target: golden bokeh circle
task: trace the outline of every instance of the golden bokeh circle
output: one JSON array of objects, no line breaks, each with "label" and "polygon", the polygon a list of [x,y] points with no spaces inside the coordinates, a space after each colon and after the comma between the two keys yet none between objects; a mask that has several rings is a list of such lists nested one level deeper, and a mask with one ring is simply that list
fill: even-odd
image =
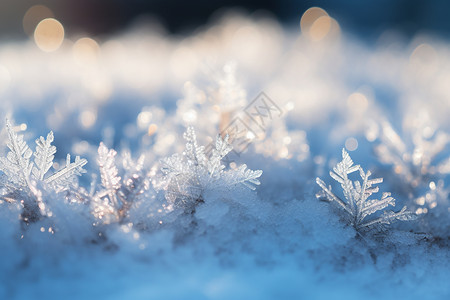
[{"label": "golden bokeh circle", "polygon": [[61,23],[57,20],[53,18],[48,18],[41,21],[36,27],[34,34],[34,39],[36,44],[42,51],[47,52],[52,52],[58,50],[62,43],[64,39],[64,29]]}]

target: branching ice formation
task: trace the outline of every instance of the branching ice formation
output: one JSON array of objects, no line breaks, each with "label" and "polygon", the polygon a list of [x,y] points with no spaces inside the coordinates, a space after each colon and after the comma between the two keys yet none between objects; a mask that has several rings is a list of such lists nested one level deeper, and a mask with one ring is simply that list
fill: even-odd
[{"label": "branching ice formation", "polygon": [[33,154],[32,151],[23,139],[23,135],[16,134],[9,120],[6,120],[6,126],[9,140],[7,144],[9,151],[6,157],[0,157],[0,170],[6,175],[1,184],[6,188],[6,192],[1,196],[11,202],[19,199],[24,208],[24,212],[22,216],[25,222],[34,221],[38,219],[37,211],[40,210],[41,214],[45,215],[45,205],[42,201],[42,192],[37,187],[49,187],[56,192],[67,190],[76,185],[76,177],[86,172],[82,167],[87,164],[87,160],[76,156],[75,161],[71,163],[70,154],[67,155],[66,164],[64,167],[52,174],[46,176],[53,164],[54,156],[56,152],[56,147],[51,144],[54,139],[53,133],[50,131],[46,138],[42,137],[36,140],[36,149],[34,153],[34,163],[30,160]]},{"label": "branching ice formation", "polygon": [[244,164],[234,169],[225,170],[225,166],[222,162],[223,158],[232,150],[232,146],[228,142],[229,136],[223,138],[219,135],[217,136],[215,146],[210,156],[208,157],[203,146],[198,146],[195,132],[193,127],[189,127],[183,136],[186,141],[186,146],[183,155],[175,154],[161,161],[165,184],[166,198],[170,205],[183,205],[191,208],[200,202],[204,202],[203,193],[208,189],[212,189],[229,188],[236,185],[241,184],[253,190],[255,186],[260,184],[259,177],[263,174],[261,170],[252,171]]},{"label": "branching ice formation", "polygon": [[127,172],[122,179],[119,175],[119,171],[116,166],[115,158],[117,153],[114,149],[109,149],[101,142],[98,151],[98,161],[101,178],[102,189],[93,195],[91,205],[93,215],[104,223],[120,222],[124,220],[133,202],[137,200],[138,196],[144,193],[149,187],[149,180],[143,172],[143,166],[145,157],[141,155],[136,164],[132,162],[129,152],[126,154],[123,163],[124,168]]},{"label": "branching ice formation", "polygon": [[[365,230],[377,225],[389,224],[396,220],[413,220],[416,215],[406,210],[406,206],[402,208],[399,212],[385,211],[380,217],[369,220],[365,220],[368,216],[384,209],[390,205],[395,207],[395,200],[390,193],[383,193],[381,199],[368,199],[372,194],[378,192],[380,188],[373,186],[380,183],[384,180],[381,178],[369,179],[371,172],[365,173],[363,169],[358,165],[353,165],[353,161],[347,152],[343,148],[342,153],[342,161],[337,164],[330,173],[330,176],[336,181],[340,183],[343,190],[345,201],[340,198],[331,191],[331,186],[327,187],[325,183],[320,178],[316,178],[316,183],[323,189],[315,197],[335,203],[346,212],[349,218],[349,223],[358,231]],[[358,170],[362,181],[353,181],[349,179],[348,175]]]}]

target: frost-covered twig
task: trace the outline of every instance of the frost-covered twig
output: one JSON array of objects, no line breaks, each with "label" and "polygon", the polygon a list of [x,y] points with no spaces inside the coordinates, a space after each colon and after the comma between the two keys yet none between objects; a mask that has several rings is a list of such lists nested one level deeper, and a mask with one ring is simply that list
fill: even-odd
[{"label": "frost-covered twig", "polygon": [[[385,211],[380,217],[370,220],[365,220],[368,216],[386,208],[390,205],[395,207],[395,200],[390,193],[383,193],[381,199],[368,199],[371,195],[378,192],[379,188],[375,186],[384,180],[381,178],[369,179],[371,172],[365,173],[363,169],[358,165],[353,165],[353,162],[348,153],[343,148],[342,153],[342,161],[337,164],[330,173],[330,176],[341,185],[345,199],[344,201],[331,191],[331,186],[327,187],[325,183],[320,178],[316,178],[316,182],[323,190],[315,196],[319,199],[323,199],[335,203],[345,211],[349,217],[350,224],[358,231],[371,228],[376,225],[389,224],[396,220],[406,221],[415,219],[416,215],[414,213],[407,211],[405,206],[397,213],[390,211]],[[358,170],[362,181],[353,181],[349,179],[348,175]]]}]

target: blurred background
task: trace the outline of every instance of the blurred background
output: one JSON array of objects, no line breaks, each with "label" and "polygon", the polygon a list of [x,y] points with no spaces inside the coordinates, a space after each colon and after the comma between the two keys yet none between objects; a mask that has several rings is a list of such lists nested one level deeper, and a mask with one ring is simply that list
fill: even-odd
[{"label": "blurred background", "polygon": [[[275,132],[271,148],[264,144],[260,150],[269,149],[268,154],[281,153],[284,158],[294,156],[304,160],[309,151],[331,152],[345,144],[350,152],[363,147],[363,140],[369,147],[382,133],[380,122],[386,119],[399,131],[416,126],[417,111],[423,112],[423,128],[448,128],[450,62],[447,41],[450,30],[448,16],[450,2],[442,1],[397,0],[361,1],[354,0],[282,1],[266,0],[254,1],[216,0],[179,1],[171,0],[1,0],[0,6],[0,119],[7,117],[38,132],[50,129],[75,141],[57,147],[84,156],[91,152],[89,146],[105,141],[110,148],[125,144],[137,152],[154,145],[159,156],[171,152],[177,136],[188,124],[202,129],[197,135],[209,138],[208,142],[260,92],[265,91],[286,112],[280,132]],[[298,130],[296,143],[290,136],[283,148],[275,149],[280,139],[292,130]],[[323,140],[331,144],[324,148]],[[300,154],[294,153],[304,145]]]},{"label": "blurred background", "polygon": [[[411,36],[424,31],[438,34],[447,37],[450,31],[450,23],[448,19],[448,13],[450,9],[450,2],[443,0],[424,1],[416,0],[386,0],[372,1],[342,0],[338,1],[328,0],[309,1],[305,0],[289,0],[285,1],[267,0],[254,1],[250,0],[217,0],[213,1],[207,0],[183,1],[171,0],[45,0],[40,1],[28,0],[1,0],[0,5],[0,39],[23,39],[33,31],[36,22],[43,18],[52,16],[61,22],[67,34],[85,34],[91,36],[112,35],[143,19],[153,19],[161,23],[170,33],[186,34],[209,22],[222,10],[228,8],[238,8],[250,13],[264,11],[270,14],[284,25],[297,25],[302,12],[313,6],[319,6],[335,17],[344,29],[369,39],[377,36],[387,29],[393,29],[407,36]],[[39,4],[45,7],[29,9]]]}]

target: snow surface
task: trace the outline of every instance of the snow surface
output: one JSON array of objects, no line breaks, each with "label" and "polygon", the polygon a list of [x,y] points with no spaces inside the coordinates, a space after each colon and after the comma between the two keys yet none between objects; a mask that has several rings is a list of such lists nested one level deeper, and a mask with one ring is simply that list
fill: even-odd
[{"label": "snow surface", "polygon": [[[129,150],[134,159],[145,153],[144,168],[152,183],[141,201],[134,203],[123,222],[103,223],[93,217],[88,203],[67,203],[65,196],[51,192],[43,199],[53,214],[29,225],[20,220],[21,208],[19,203],[0,202],[0,282],[0,299],[420,299],[450,299],[449,215],[448,175],[431,173],[420,178],[418,187],[402,175],[404,171],[382,162],[373,149],[382,142],[382,122],[389,122],[405,142],[405,146],[410,152],[418,142],[409,135],[408,119],[416,117],[430,125],[416,125],[418,132],[448,131],[450,106],[448,85],[450,54],[447,41],[424,36],[406,42],[388,31],[375,43],[368,45],[353,39],[337,29],[320,41],[313,41],[297,30],[283,29],[272,19],[231,15],[191,36],[171,37],[153,27],[139,26],[109,40],[100,41],[86,52],[76,53],[69,38],[56,53],[43,53],[31,42],[0,43],[0,117],[12,119],[31,146],[34,139],[53,129],[57,149],[56,160],[63,164],[66,152],[86,158],[88,173],[80,177],[80,188],[89,191],[93,173],[98,175],[97,148],[101,141],[118,152],[120,158]],[[210,188],[202,196],[204,201],[191,212],[178,207],[168,209],[163,188],[157,188],[162,177],[159,160],[183,151],[185,142],[181,136],[189,124],[196,129],[199,143],[206,146],[218,133],[228,113],[240,116],[244,109],[262,90],[283,110],[283,115],[272,120],[263,137],[252,142],[246,151],[233,158],[238,165],[246,163],[253,170],[262,169],[261,185],[254,191],[239,185],[224,191]],[[420,213],[417,221],[395,223],[385,232],[360,235],[341,218],[342,212],[328,203],[315,199],[319,189],[314,180],[319,175],[328,185],[333,181],[327,172],[340,160],[341,149],[345,146],[355,162],[378,177],[385,177],[380,191],[391,191],[397,202],[396,211],[404,205]],[[436,186],[441,195],[436,201],[427,196],[439,179],[445,184]],[[2,156],[6,156],[6,129],[1,132]],[[445,144],[436,159],[441,162],[449,155]],[[228,78],[230,68],[236,68],[235,80]],[[422,205],[418,198],[432,199]],[[234,100],[213,101],[221,97]],[[340,192],[338,184],[332,190]]]}]

